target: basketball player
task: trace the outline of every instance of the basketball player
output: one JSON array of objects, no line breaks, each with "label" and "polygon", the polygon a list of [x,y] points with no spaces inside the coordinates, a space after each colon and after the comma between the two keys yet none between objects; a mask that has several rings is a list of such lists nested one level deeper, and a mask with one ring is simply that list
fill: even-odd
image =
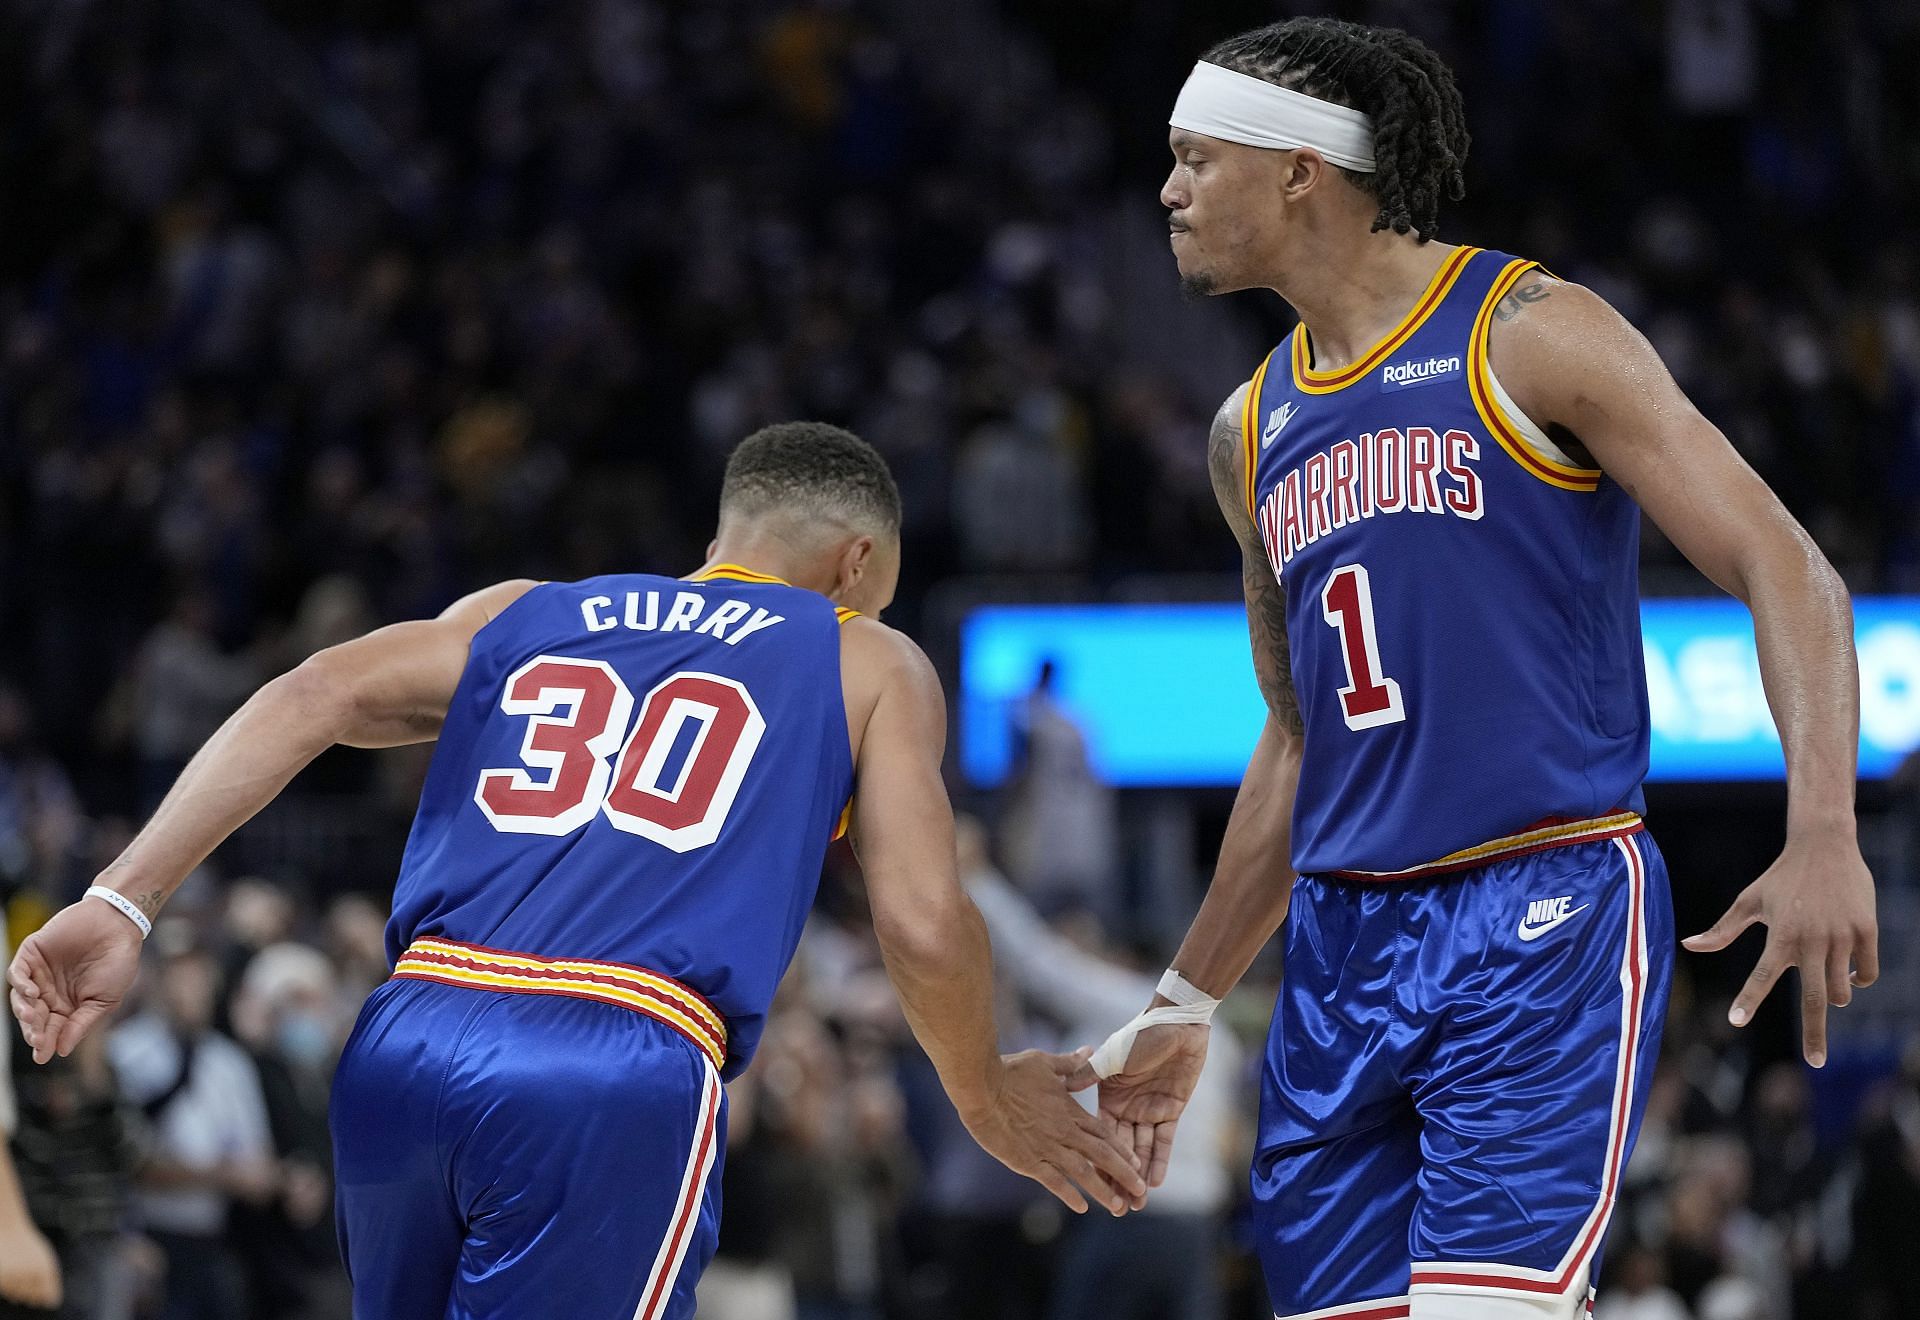
[{"label": "basketball player", "polygon": [[1452,75],[1428,48],[1403,33],[1317,18],[1286,21],[1220,43],[1195,68],[1171,116],[1174,166],[1162,192],[1181,280],[1195,294],[1270,287],[1303,322],[1217,414],[1210,446],[1218,502],[1241,544],[1255,667],[1270,711],[1233,810],[1213,883],[1155,1003],[1093,1057],[1104,1111],[1132,1124],[1154,1181],[1206,1048],[1205,1018],[1284,923],[1284,975],[1266,1063],[1253,1187],[1271,1301],[1290,1320],[1547,1320],[1587,1308],[1601,1242],[1647,1093],[1666,1004],[1673,942],[1666,871],[1640,817],[1650,735],[1635,586],[1640,509],[1706,574],[1751,607],[1768,699],[1785,746],[1790,800],[1785,852],[1690,949],[1719,950],[1755,921],[1770,928],[1764,954],[1730,1011],[1739,1026],[1789,967],[1800,968],[1806,1060],[1824,1062],[1827,1010],[1876,977],[1874,897],[1852,816],[1858,697],[1848,594],[1817,548],[1710,422],[1688,403],[1645,340],[1599,298],[1519,257],[1431,241],[1442,196],[1459,197],[1468,134]]},{"label": "basketball player", "polygon": [[10,971],[13,1005],[38,1062],[68,1050],[129,988],[149,922],[186,874],[325,748],[439,741],[396,887],[388,941],[395,977],[372,994],[340,1061],[332,1102],[339,1224],[360,1320],[432,1317],[684,1320],[715,1242],[727,1079],[747,1067],[814,896],[825,849],[851,811],[882,953],[910,1021],[969,1130],[989,1152],[1083,1211],[1074,1182],[1118,1213],[1146,1189],[1131,1156],[1065,1088],[1078,1058],[995,1053],[988,940],[956,877],[952,817],[940,775],[945,707],[937,677],[914,644],[876,620],[898,576],[899,496],[880,456],[849,433],[823,425],[786,423],[748,437],[730,457],[710,563],[686,580],[627,574],[567,583],[506,582],[465,598],[436,620],[398,624],[320,654],[258,692],[201,750],[143,831],[86,896],[27,939]]}]

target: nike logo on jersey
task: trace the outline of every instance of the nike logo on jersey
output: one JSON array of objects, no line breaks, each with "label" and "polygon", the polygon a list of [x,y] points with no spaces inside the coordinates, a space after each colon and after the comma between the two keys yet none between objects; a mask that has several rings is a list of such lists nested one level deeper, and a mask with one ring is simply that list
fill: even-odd
[{"label": "nike logo on jersey", "polygon": [[1293,401],[1285,401],[1281,407],[1270,415],[1262,434],[1261,447],[1264,450],[1271,447],[1281,432],[1299,410]]},{"label": "nike logo on jersey", "polygon": [[1536,940],[1586,910],[1590,904],[1569,910],[1572,895],[1555,898],[1531,901],[1526,914],[1517,928],[1518,937],[1524,942]]},{"label": "nike logo on jersey", "polygon": [[1422,361],[1405,361],[1388,364],[1381,370],[1381,392],[1415,387],[1461,377],[1464,371],[1462,359],[1456,355],[1442,358],[1432,357]]}]

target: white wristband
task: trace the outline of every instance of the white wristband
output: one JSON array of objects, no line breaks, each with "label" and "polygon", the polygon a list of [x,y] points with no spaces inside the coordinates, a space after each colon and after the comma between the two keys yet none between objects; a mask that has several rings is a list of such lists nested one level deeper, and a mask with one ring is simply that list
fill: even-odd
[{"label": "white wristband", "polygon": [[1210,1009],[1218,1007],[1219,1001],[1193,985],[1177,970],[1170,969],[1164,973],[1157,987],[1157,993],[1174,1004],[1185,1007],[1206,1006]]},{"label": "white wristband", "polygon": [[108,903],[132,921],[140,931],[143,941],[152,933],[152,922],[131,899],[107,887],[95,884],[86,891],[82,898],[98,898]]}]

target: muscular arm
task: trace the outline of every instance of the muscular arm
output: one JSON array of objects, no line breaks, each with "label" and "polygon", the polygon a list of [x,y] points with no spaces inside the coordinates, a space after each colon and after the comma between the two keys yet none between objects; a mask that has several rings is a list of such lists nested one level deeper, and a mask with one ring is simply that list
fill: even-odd
[{"label": "muscular arm", "polygon": [[1244,459],[1239,425],[1245,386],[1217,412],[1209,436],[1209,464],[1217,501],[1241,548],[1243,581],[1255,673],[1269,712],[1234,803],[1211,885],[1173,964],[1192,984],[1218,998],[1237,983],[1287,915],[1292,875],[1289,865],[1291,820],[1304,739],[1301,718],[1291,679],[1284,589],[1273,571],[1244,501]]},{"label": "muscular arm", "polygon": [[[150,917],[211,851],[270,802],[304,766],[333,744],[379,748],[435,738],[466,663],[469,643],[482,626],[534,584],[518,580],[497,585],[463,599],[435,620],[398,624],[317,654],[292,671],[265,685],[222,725],[193,758],[143,829],[97,881],[125,895]],[[140,937],[130,920],[95,898],[66,907],[26,940],[7,970],[11,1005],[37,1063],[71,1052],[89,1030],[121,1001],[138,968]]]},{"label": "muscular arm", "polygon": [[334,745],[386,747],[431,740],[438,731],[466,663],[469,645],[480,628],[534,584],[512,580],[467,596],[434,619],[395,624],[318,653],[293,670],[266,684],[224,723],[193,758],[146,825],[101,878],[153,915],[190,872],[235,830],[271,802],[306,764]]},{"label": "muscular arm", "polygon": [[875,666],[879,691],[859,747],[852,837],[862,868],[881,954],[910,1024],[963,1118],[990,1103],[999,1066],[993,999],[991,956],[985,924],[957,878],[952,810],[940,771],[946,736],[945,698],[931,664],[906,638],[876,623],[853,621],[845,640],[849,663]]},{"label": "muscular arm", "polygon": [[971,1135],[997,1159],[1039,1181],[1075,1211],[1086,1209],[1069,1178],[1118,1213],[1145,1188],[1129,1157],[1071,1097],[1064,1081],[1079,1060],[998,1054],[991,951],[984,921],[958,879],[952,811],[941,774],[946,734],[945,696],[930,662],[907,638],[873,621],[857,618],[843,629],[843,666],[872,698],[857,744],[853,834],[883,960],[910,1025]]},{"label": "muscular arm", "polygon": [[1578,286],[1530,275],[1521,281],[1529,296],[1508,301],[1492,333],[1493,367],[1520,407],[1545,428],[1563,430],[1632,497],[1693,564],[1752,611],[1765,693],[1784,745],[1789,791],[1788,841],[1781,858],[1711,931],[1687,942],[1699,951],[1722,948],[1755,920],[1770,926],[1768,948],[1733,1009],[1735,1023],[1743,1023],[1786,966],[1802,967],[1806,1054],[1816,1065],[1825,1059],[1825,1006],[1849,1001],[1849,965],[1858,963],[1857,984],[1869,984],[1878,973],[1872,883],[1858,851],[1853,811],[1859,699],[1849,594],[1816,545],[1715,426],[1694,409],[1645,339],[1597,296]]}]

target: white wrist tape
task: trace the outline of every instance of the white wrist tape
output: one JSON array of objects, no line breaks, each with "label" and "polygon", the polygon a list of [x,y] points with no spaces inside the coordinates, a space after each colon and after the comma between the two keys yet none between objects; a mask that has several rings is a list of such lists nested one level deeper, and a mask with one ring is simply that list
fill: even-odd
[{"label": "white wrist tape", "polygon": [[95,884],[86,891],[82,898],[98,898],[110,904],[136,925],[144,941],[152,932],[152,922],[131,899],[107,887]]},{"label": "white wrist tape", "polygon": [[1096,1051],[1088,1063],[1096,1075],[1104,1080],[1123,1072],[1134,1043],[1140,1032],[1155,1026],[1169,1024],[1208,1024],[1220,1002],[1197,989],[1176,971],[1170,970],[1163,976],[1157,992],[1175,1003],[1146,1010],[1116,1031]]}]

